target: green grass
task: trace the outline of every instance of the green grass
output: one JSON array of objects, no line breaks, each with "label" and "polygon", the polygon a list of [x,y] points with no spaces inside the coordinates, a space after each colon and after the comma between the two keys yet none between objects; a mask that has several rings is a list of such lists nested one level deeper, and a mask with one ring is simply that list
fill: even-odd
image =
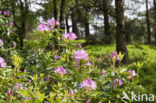
[{"label": "green grass", "polygon": [[[129,62],[127,66],[127,67],[131,67],[134,63],[139,62],[143,63],[143,65],[141,69],[141,74],[140,81],[141,79],[141,84],[148,89],[152,89],[152,93],[153,91],[156,95],[156,46],[150,45],[129,45],[127,46],[128,50]],[[94,61],[96,66],[100,68],[107,68],[109,66],[108,63],[108,56],[111,52],[115,51],[116,46],[114,45],[89,45],[84,47],[85,51],[86,50],[90,57],[92,61]]]}]

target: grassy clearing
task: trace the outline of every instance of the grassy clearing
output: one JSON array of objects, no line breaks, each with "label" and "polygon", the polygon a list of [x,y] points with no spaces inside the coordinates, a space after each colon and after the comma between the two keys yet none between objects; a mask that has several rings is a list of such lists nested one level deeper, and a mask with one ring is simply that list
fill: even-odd
[{"label": "grassy clearing", "polygon": [[[129,59],[129,64],[125,67],[132,67],[133,64],[137,62],[139,62],[143,63],[142,71],[140,75],[141,75],[140,80],[141,80],[141,84],[143,84],[146,88],[151,89],[152,89],[153,92],[156,93],[156,46],[148,45],[128,45]],[[107,68],[108,64],[108,56],[111,52],[115,51],[115,45],[89,45],[84,47],[84,49],[89,53],[91,60],[93,60],[94,61],[96,66],[100,68]]]}]

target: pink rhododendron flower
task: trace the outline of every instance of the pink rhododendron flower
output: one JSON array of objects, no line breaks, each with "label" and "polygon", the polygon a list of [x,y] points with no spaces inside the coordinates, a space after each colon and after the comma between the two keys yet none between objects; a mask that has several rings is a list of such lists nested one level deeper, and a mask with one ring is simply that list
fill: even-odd
[{"label": "pink rhododendron flower", "polygon": [[67,73],[67,70],[65,69],[61,66],[61,67],[53,71],[56,73],[60,74],[62,78],[63,76],[63,75]]},{"label": "pink rhododendron flower", "polygon": [[88,98],[87,103],[90,103],[90,99],[89,100]]},{"label": "pink rhododendron flower", "polygon": [[16,44],[17,43],[13,42],[13,47],[16,48]]},{"label": "pink rhododendron flower", "polygon": [[0,58],[0,67],[5,68],[6,66],[6,65],[5,58],[4,60],[1,56]]},{"label": "pink rhododendron flower", "polygon": [[57,21],[53,18],[49,20],[48,21],[48,25],[54,27],[56,25],[60,25],[59,21]]},{"label": "pink rhododendron flower", "polygon": [[79,48],[81,48],[81,44],[80,43],[76,46]]},{"label": "pink rhododendron flower", "polygon": [[59,55],[55,56],[54,55],[54,59],[59,60],[61,59],[61,56]]},{"label": "pink rhododendron flower", "polygon": [[41,23],[37,28],[37,30],[44,32],[44,31],[48,31],[49,29],[46,23]]},{"label": "pink rhododendron flower", "polygon": [[88,79],[83,81],[83,82],[80,83],[81,88],[88,88],[90,91],[92,89],[96,89],[97,88],[96,83],[96,82],[89,78]]},{"label": "pink rhododendron flower", "polygon": [[103,76],[105,73],[104,68],[101,73]]},{"label": "pink rhododendron flower", "polygon": [[11,12],[9,11],[4,11],[4,15],[8,15],[7,16],[11,15]]},{"label": "pink rhododendron flower", "polygon": [[23,85],[18,83],[15,83],[14,87],[15,91],[17,89],[24,89]]},{"label": "pink rhododendron flower", "polygon": [[116,62],[114,61],[119,61],[120,59],[117,54],[117,52],[113,52],[112,54],[109,54],[109,58],[113,61]]},{"label": "pink rhododendron flower", "polygon": [[69,93],[72,95],[74,95],[74,91],[72,89]]},{"label": "pink rhododendron flower", "polygon": [[50,76],[49,75],[44,79],[47,81],[51,80],[50,79]]},{"label": "pink rhododendron flower", "polygon": [[0,46],[3,46],[4,44],[3,40],[1,38],[0,40]]},{"label": "pink rhododendron flower", "polygon": [[63,39],[74,40],[77,38],[76,34],[74,33],[65,33],[62,37]]},{"label": "pink rhododendron flower", "polygon": [[11,28],[14,24],[13,22],[10,22],[10,23]]},{"label": "pink rhododendron flower", "polygon": [[8,96],[11,96],[13,93],[10,89],[7,91]]},{"label": "pink rhododendron flower", "polygon": [[81,49],[81,50],[76,51],[74,55],[74,57],[77,63],[78,62],[79,64],[80,60],[88,60],[89,59],[88,55],[85,50]]},{"label": "pink rhododendron flower", "polygon": [[123,83],[120,79],[116,78],[115,78],[114,82],[114,86],[119,85],[120,87]]},{"label": "pink rhododendron flower", "polygon": [[135,71],[136,70],[131,70],[131,69],[128,71],[130,75],[129,74],[128,79],[130,79],[137,75]]}]

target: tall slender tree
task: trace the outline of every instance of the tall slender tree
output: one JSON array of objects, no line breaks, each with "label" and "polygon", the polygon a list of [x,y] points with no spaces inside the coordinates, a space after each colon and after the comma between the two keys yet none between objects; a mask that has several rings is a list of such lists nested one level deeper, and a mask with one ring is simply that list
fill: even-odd
[{"label": "tall slender tree", "polygon": [[[54,0],[54,16],[55,20],[59,21],[59,0]],[[55,27],[58,28],[58,26]]]},{"label": "tall slender tree", "polygon": [[151,44],[151,34],[150,25],[149,14],[148,1],[149,0],[146,0],[146,20],[147,26],[148,38],[148,44]]},{"label": "tall slender tree", "polygon": [[61,29],[65,29],[65,21],[64,23],[65,19],[65,10],[66,4],[66,0],[61,0],[61,4],[60,13],[60,27]]},{"label": "tall slender tree", "polygon": [[108,13],[109,9],[109,5],[108,7],[109,3],[109,0],[103,0],[103,9],[104,23],[104,27],[105,33],[104,31],[105,37],[105,43],[107,44],[111,44],[112,41],[110,40],[112,39],[111,36],[110,30],[109,17]]},{"label": "tall slender tree", "polygon": [[126,64],[128,60],[128,51],[126,45],[127,45],[126,41],[125,28],[124,13],[124,7],[123,9],[124,4],[124,0],[115,0],[115,6],[116,14],[115,12],[116,16],[116,49],[118,53],[120,52],[124,54],[123,63],[124,63]]},{"label": "tall slender tree", "polygon": [[76,9],[75,7],[73,8],[72,9],[71,15],[72,25],[72,32],[74,32],[77,36],[79,39],[79,33],[78,26],[77,22],[78,24],[77,20]]},{"label": "tall slender tree", "polygon": [[154,15],[155,19],[154,18],[155,23],[154,21],[155,26],[154,27],[154,31],[155,43],[156,45],[156,0],[153,0],[154,11]]}]

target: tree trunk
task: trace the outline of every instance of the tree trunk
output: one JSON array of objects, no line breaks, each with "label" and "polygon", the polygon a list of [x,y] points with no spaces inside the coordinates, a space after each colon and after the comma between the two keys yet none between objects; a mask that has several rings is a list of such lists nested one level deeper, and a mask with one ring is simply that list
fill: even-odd
[{"label": "tree trunk", "polygon": [[[59,21],[59,0],[54,0],[54,16],[55,20]],[[58,28],[58,26],[54,27],[57,28]]]},{"label": "tree trunk", "polygon": [[85,22],[84,20],[85,24],[85,33],[86,43],[88,43],[90,38],[90,34],[89,21],[88,17],[85,17]]},{"label": "tree trunk", "polygon": [[[59,21],[59,0],[54,0],[54,16],[55,20]],[[58,42],[55,38],[54,43],[54,45],[56,50],[60,50],[60,48],[58,44]],[[56,29],[60,27],[58,26],[57,24],[55,27]],[[58,33],[54,32],[54,35],[57,36],[57,34]]]},{"label": "tree trunk", "polygon": [[111,39],[110,26],[109,21],[108,8],[109,10],[108,5],[108,1],[110,0],[103,0],[103,9],[104,23],[104,27],[105,33],[104,31],[105,37],[104,39],[106,44],[111,44],[112,40],[111,42],[112,37]]},{"label": "tree trunk", "polygon": [[147,26],[148,38],[148,44],[151,44],[151,37],[150,24],[149,16],[148,5],[148,0],[146,0],[146,20]]},{"label": "tree trunk", "polygon": [[27,30],[27,16],[29,9],[28,0],[25,0],[25,10],[24,15],[25,13],[24,18],[24,23],[25,21],[24,26],[25,24],[24,28],[25,26],[24,30],[25,28],[24,32],[25,30],[24,34],[24,38],[26,38]]},{"label": "tree trunk", "polygon": [[64,30],[65,30],[65,22],[64,24],[65,18],[65,12],[66,0],[61,0],[61,4],[60,15],[60,28]]},{"label": "tree trunk", "polygon": [[22,25],[21,26],[20,39],[20,48],[23,49],[23,42],[25,30],[24,17],[25,13],[24,15],[24,6],[22,1],[20,0],[20,4],[21,14],[21,20],[22,18],[21,23]]},{"label": "tree trunk", "polygon": [[66,15],[66,19],[65,17],[66,23],[66,30],[68,34],[70,32],[70,28],[68,20],[69,20],[69,15]]},{"label": "tree trunk", "polygon": [[156,0],[153,0],[154,10],[154,16],[155,14],[154,18],[155,16],[154,22],[155,20],[154,25],[154,31],[155,43],[156,45]]},{"label": "tree trunk", "polygon": [[128,60],[128,53],[126,45],[127,44],[126,41],[125,28],[124,13],[124,7],[123,9],[124,4],[124,0],[115,0],[115,4],[116,16],[116,49],[119,54],[120,51],[123,55],[124,53],[124,57],[122,62],[126,64]]},{"label": "tree trunk", "polygon": [[72,32],[74,32],[77,36],[79,39],[79,32],[77,24],[77,20],[76,11],[74,9],[71,14],[72,26]]}]

